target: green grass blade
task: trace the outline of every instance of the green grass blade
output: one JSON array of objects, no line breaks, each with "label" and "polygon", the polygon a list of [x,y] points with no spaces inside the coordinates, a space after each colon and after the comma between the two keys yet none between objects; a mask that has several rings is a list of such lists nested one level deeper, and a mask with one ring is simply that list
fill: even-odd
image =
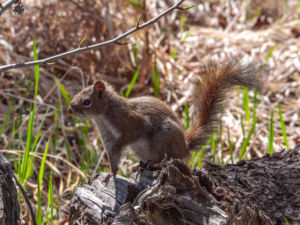
[{"label": "green grass blade", "polygon": [[48,113],[50,108],[48,107],[41,122],[36,136],[32,146],[32,149],[35,150],[37,143],[41,135],[42,127],[44,123],[46,117]]},{"label": "green grass blade", "polygon": [[28,85],[27,86],[25,91],[23,95],[23,98],[27,98],[29,92],[32,84],[33,82],[33,78],[34,80],[33,76],[30,80]]},{"label": "green grass blade", "polygon": [[190,127],[190,121],[189,112],[189,108],[188,103],[186,103],[184,113],[184,129],[185,131],[189,129]]},{"label": "green grass blade", "polygon": [[[22,182],[20,181],[22,176],[21,165],[21,153],[19,153],[18,156],[18,168],[17,166],[18,170],[17,170],[18,172],[19,182]],[[22,132],[24,131],[20,130],[20,133],[19,131],[18,136],[19,140],[21,140],[22,136]],[[19,142],[19,145],[17,149],[21,149],[21,142]]]},{"label": "green grass blade", "polygon": [[125,94],[125,97],[128,98],[128,96],[129,96],[134,85],[135,84],[138,77],[139,76],[140,68],[138,68],[134,74],[134,75],[128,88]]},{"label": "green grass blade", "polygon": [[61,93],[63,96],[67,104],[69,105],[71,100],[64,86],[60,83],[59,82],[59,86]]},{"label": "green grass blade", "polygon": [[92,165],[93,165],[94,162],[97,163],[97,150],[94,148],[93,148],[90,154],[89,160],[89,164]]},{"label": "green grass blade", "polygon": [[131,174],[127,174],[127,176],[119,166],[118,167],[118,168],[120,172],[122,177],[129,177],[130,175]]},{"label": "green grass blade", "polygon": [[65,142],[65,145],[67,152],[68,161],[71,162],[72,162],[71,156],[71,152],[70,147],[67,140],[63,141]]},{"label": "green grass blade", "polygon": [[239,160],[241,160],[246,151],[246,149],[250,140],[251,137],[254,131],[256,124],[258,120],[258,118],[257,116],[253,122],[252,126],[247,136],[244,140],[243,143],[240,153],[239,158]]},{"label": "green grass blade", "polygon": [[287,149],[289,149],[289,145],[288,143],[287,136],[286,132],[285,123],[283,119],[281,108],[280,103],[278,103],[279,114],[280,118],[281,128],[282,134],[284,138],[285,146],[286,144]]},{"label": "green grass blade", "polygon": [[25,149],[22,161],[22,166],[21,173],[20,182],[22,185],[26,174],[28,161],[31,144],[32,138],[32,133],[34,117],[34,111],[32,105],[31,106],[30,115],[28,124],[27,137]]},{"label": "green grass blade", "polygon": [[137,64],[138,56],[138,46],[135,42],[133,46],[133,52],[135,61]]},{"label": "green grass blade", "polygon": [[170,52],[171,50],[171,55],[174,60],[176,60],[177,56],[176,57],[176,52],[174,48],[171,48]]},{"label": "green grass blade", "polygon": [[272,55],[273,52],[276,47],[276,45],[272,47],[268,53],[265,59],[265,64],[267,62]]},{"label": "green grass blade", "polygon": [[252,22],[253,21],[260,15],[263,8],[261,5],[257,10],[252,18]]},{"label": "green grass blade", "polygon": [[256,112],[258,103],[257,94],[258,96],[258,92],[256,89],[254,93],[254,97],[253,104],[254,104],[253,109],[252,122],[256,117]]},{"label": "green grass blade", "polygon": [[[201,168],[203,156],[203,152],[207,145],[205,145],[200,148],[202,149],[197,152],[193,151],[191,152],[191,156],[189,160],[189,164],[193,170],[196,166],[199,168]],[[194,163],[198,162],[197,163],[197,164]]]},{"label": "green grass blade", "polygon": [[[221,157],[221,161],[223,168],[225,166],[224,159],[223,142],[222,144],[222,120],[220,120],[220,143]],[[221,113],[221,117],[222,119],[222,115]]]},{"label": "green grass blade", "polygon": [[180,21],[180,27],[182,31],[183,31],[186,24],[187,18],[186,16],[181,16]]},{"label": "green grass blade", "polygon": [[229,130],[227,131],[228,137],[229,148],[231,163],[233,164],[234,163],[233,158],[233,147],[230,139],[230,135]]},{"label": "green grass blade", "polygon": [[286,225],[289,225],[289,223],[287,219],[285,218]]},{"label": "green grass blade", "polygon": [[55,156],[56,152],[56,148],[58,140],[59,128],[59,122],[57,120],[57,114],[54,115],[56,115],[55,118],[56,116],[55,122],[56,124],[55,129],[53,135],[53,153]]},{"label": "green grass blade", "polygon": [[245,132],[243,122],[242,117],[240,117],[241,121],[241,125],[243,137],[245,140]]},{"label": "green grass blade", "polygon": [[213,156],[212,157],[212,161],[215,162],[216,160],[216,156],[215,158],[216,154],[216,142],[215,137],[216,139],[216,135],[214,132],[211,136],[211,143],[212,149],[213,153],[212,151]]},{"label": "green grass blade", "polygon": [[182,42],[191,35],[191,33],[188,29],[188,31],[184,32],[181,37],[180,40]]},{"label": "green grass blade", "polygon": [[53,206],[54,208],[53,203],[53,170],[51,170],[49,184],[49,186],[48,191],[49,189],[48,196],[48,205],[50,205],[50,217],[51,225],[53,225]]},{"label": "green grass blade", "polygon": [[194,163],[196,159],[196,154],[198,154],[194,151],[192,151],[190,156],[189,159],[189,165],[190,165],[193,170],[194,168]]},{"label": "green grass blade", "polygon": [[243,105],[244,107],[246,120],[247,120],[250,125],[250,114],[249,99],[248,88],[246,87],[244,87],[243,92]]},{"label": "green grass blade", "polygon": [[138,7],[136,8],[142,9],[143,8],[141,3],[140,2],[140,1],[129,0],[129,3],[134,7]]},{"label": "green grass blade", "polygon": [[49,139],[46,146],[43,156],[38,177],[38,204],[37,219],[36,217],[37,223],[38,225],[42,224],[42,217],[41,204],[42,198],[41,200],[41,195],[42,189],[41,191],[42,185],[43,176],[44,172],[44,168],[46,160],[48,150],[50,142],[50,139]]},{"label": "green grass blade", "polygon": [[[35,97],[34,95],[35,102],[31,108],[30,112],[30,116],[28,124],[28,129],[27,136],[26,145],[23,158],[22,161],[22,166],[21,173],[20,182],[22,185],[27,172],[27,167],[30,149],[32,141],[32,133],[34,125],[35,109],[36,109],[37,101],[38,90],[39,78],[39,65],[36,65],[35,68]],[[34,57],[34,61],[37,61],[38,59],[36,48],[36,45],[34,37],[33,38],[33,47]]]},{"label": "green grass blade", "polygon": [[160,94],[159,79],[157,68],[156,56],[154,56],[154,61],[153,76],[153,77],[154,93],[155,97],[159,97]]},{"label": "green grass blade", "polygon": [[[28,159],[26,172],[24,176],[26,181],[27,180],[32,176],[32,175],[34,171],[34,167],[35,157],[34,155],[29,155]],[[35,151],[36,153],[38,149],[43,140],[43,136],[38,142],[35,149]]]},{"label": "green grass blade", "polygon": [[24,77],[19,80],[13,85],[12,89],[15,89],[27,79],[27,78],[26,74]]},{"label": "green grass blade", "polygon": [[197,153],[196,157],[200,157],[199,158],[197,165],[198,168],[201,168],[202,163],[203,159],[203,153],[206,146],[202,146],[202,149]]},{"label": "green grass blade", "polygon": [[268,152],[269,154],[273,154],[273,144],[274,134],[273,119],[273,109],[271,113],[270,123],[269,138],[269,148]]}]

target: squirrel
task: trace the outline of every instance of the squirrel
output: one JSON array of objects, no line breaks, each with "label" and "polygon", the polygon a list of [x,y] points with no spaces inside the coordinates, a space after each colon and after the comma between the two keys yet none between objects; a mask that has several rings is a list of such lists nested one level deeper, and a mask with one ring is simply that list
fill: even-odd
[{"label": "squirrel", "polygon": [[193,95],[194,112],[192,117],[194,121],[190,129],[184,132],[180,122],[170,107],[160,100],[154,97],[147,96],[128,99],[122,97],[115,92],[111,85],[110,85],[102,79],[95,80],[94,84],[84,89],[73,98],[69,106],[68,111],[75,116],[81,118],[86,118],[92,120],[100,134],[103,143],[109,157],[111,173],[108,175],[115,177],[118,170],[118,166],[122,153],[126,149],[131,149],[140,160],[144,162],[159,162],[164,159],[166,155],[171,158],[182,159],[186,158],[190,155],[190,151],[198,151],[202,145],[205,145],[212,132],[216,129],[217,115],[224,110],[222,102],[226,99],[232,87],[239,85],[250,88],[261,90],[263,86],[261,79],[261,70],[257,64],[252,62],[248,63],[240,63],[235,60],[230,60],[226,65],[220,66],[216,62],[211,61],[205,64],[202,75],[193,81]]}]

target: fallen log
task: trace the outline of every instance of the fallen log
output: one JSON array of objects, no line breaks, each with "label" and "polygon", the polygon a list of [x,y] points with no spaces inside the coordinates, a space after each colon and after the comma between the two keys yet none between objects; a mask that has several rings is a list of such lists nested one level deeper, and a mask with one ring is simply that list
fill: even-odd
[{"label": "fallen log", "polygon": [[15,184],[13,180],[12,172],[10,164],[7,159],[6,159],[2,153],[0,153],[0,224],[3,225],[16,225],[20,224],[20,207],[18,201],[17,190]]},{"label": "fallen log", "polygon": [[200,224],[216,225],[223,224],[248,225],[253,224],[286,224],[286,220],[291,225],[300,224],[300,145],[294,149],[266,156],[262,158],[245,161],[241,161],[236,164],[229,164],[224,167],[210,162],[204,164],[204,169],[197,168],[192,171],[181,161],[176,159],[164,160],[159,164],[153,165],[141,163],[138,171],[134,173],[127,179],[119,176],[115,179],[111,178],[107,184],[101,183],[107,173],[99,173],[88,183],[77,186],[70,205],[70,224],[120,224],[124,225],[131,224]]}]

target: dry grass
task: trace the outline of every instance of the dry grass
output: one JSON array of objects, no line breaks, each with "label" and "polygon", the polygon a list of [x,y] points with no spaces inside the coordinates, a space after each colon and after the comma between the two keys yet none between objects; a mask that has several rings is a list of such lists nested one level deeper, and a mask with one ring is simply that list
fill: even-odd
[{"label": "dry grass", "polygon": [[[299,112],[300,74],[300,26],[298,0],[233,1],[234,0],[214,1],[186,0],[184,5],[197,4],[187,11],[174,11],[149,28],[134,34],[127,38],[132,42],[127,46],[111,45],[91,52],[81,53],[75,57],[67,57],[58,61],[54,66],[40,66],[39,100],[54,107],[47,116],[42,131],[43,138],[38,151],[43,152],[47,141],[58,129],[58,140],[56,146],[56,160],[52,161],[50,157],[44,174],[45,180],[43,199],[47,202],[48,196],[47,192],[49,172],[51,167],[58,172],[53,172],[53,185],[55,199],[54,203],[59,205],[60,225],[67,219],[68,204],[74,187],[80,180],[80,168],[86,176],[91,176],[101,155],[100,169],[108,167],[107,158],[103,156],[99,138],[92,124],[88,123],[90,132],[82,138],[80,132],[81,123],[75,123],[67,112],[67,104],[58,88],[53,88],[56,84],[55,79],[60,79],[70,98],[86,84],[90,76],[102,77],[115,86],[117,91],[126,91],[134,72],[140,67],[141,71],[137,82],[134,86],[130,96],[153,95],[153,59],[156,54],[158,74],[160,78],[160,98],[166,102],[178,113],[179,117],[183,117],[189,87],[188,82],[195,75],[200,73],[202,64],[206,60],[214,58],[222,63],[234,56],[244,60],[254,60],[266,64],[266,84],[264,92],[258,96],[259,104],[256,113],[260,118],[250,142],[252,150],[247,154],[247,158],[263,156],[268,148],[268,134],[271,112],[274,108],[275,150],[279,150],[284,144],[279,121],[278,102],[281,106],[290,148],[300,143]],[[127,1],[113,1],[97,0],[81,1],[71,0],[61,1],[53,0],[49,1],[29,0],[23,2],[26,11],[18,17],[7,10],[0,19],[0,65],[29,61],[33,60],[32,43],[32,36],[35,36],[40,59],[77,48],[81,40],[87,36],[84,46],[105,41],[128,30],[134,26],[140,13],[141,23],[154,17],[175,3],[170,0],[161,1],[147,0],[146,10],[142,9],[145,1],[139,1],[142,7],[132,5]],[[34,68],[9,70],[0,74],[0,125],[4,121],[11,102],[15,99],[12,115],[5,128],[0,141],[0,149],[13,150],[11,146],[19,146],[18,150],[23,151],[30,104],[27,100],[34,100],[34,85],[32,85],[25,99],[20,98],[26,91],[26,86],[34,75]],[[245,119],[242,90],[238,90],[226,104],[229,106],[222,118],[222,144],[225,162],[229,157],[227,131],[229,130],[235,158],[238,158],[243,139],[241,123],[242,118],[246,135],[252,126]],[[35,160],[36,170],[27,182],[27,190],[34,204],[36,203],[36,182],[40,161]],[[35,122],[34,135],[46,110],[45,106],[41,105],[38,111],[38,118]],[[17,128],[16,133],[12,136],[14,121],[19,113],[23,119],[23,126]],[[125,173],[128,165],[133,163],[134,157],[125,157],[121,166]],[[70,144],[72,168],[68,163],[65,140]],[[62,102],[61,117],[55,120],[57,102]],[[250,91],[250,109],[252,109],[254,92]],[[13,158],[10,150],[8,157],[14,165],[18,158]],[[82,167],[81,160],[84,153],[87,160],[83,163],[91,165]],[[212,153],[208,150],[203,157],[209,159]],[[25,78],[21,85],[13,87],[21,78]],[[217,162],[221,161],[221,151],[217,151]],[[30,221],[28,214],[24,213],[24,221]],[[48,152],[53,154],[53,143]],[[186,24],[182,25],[186,16]]]}]

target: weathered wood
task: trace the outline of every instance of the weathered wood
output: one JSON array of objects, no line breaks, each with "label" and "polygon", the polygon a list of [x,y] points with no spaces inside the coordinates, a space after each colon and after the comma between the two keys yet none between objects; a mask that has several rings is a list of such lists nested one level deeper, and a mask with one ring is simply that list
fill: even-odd
[{"label": "weathered wood", "polygon": [[88,184],[82,184],[76,188],[74,196],[72,199],[70,209],[70,224],[76,224],[76,221],[86,224],[132,224],[133,221],[137,224],[209,224],[214,225],[227,224],[228,218],[225,212],[218,207],[212,196],[210,196],[206,189],[201,187],[196,176],[194,177],[188,167],[178,160],[170,160],[162,170],[154,170],[155,168],[147,168],[146,165],[141,165],[138,172],[133,174],[128,180],[118,176],[116,179],[111,179],[107,185],[100,183],[106,175],[104,172],[98,175]]},{"label": "weathered wood", "polygon": [[205,163],[204,167],[207,173],[205,174],[200,170],[195,174],[200,178],[200,182],[218,201],[227,203],[222,207],[230,217],[230,221],[234,222],[235,225],[253,224],[282,224],[286,225],[285,219],[287,219],[290,225],[300,225],[300,146],[297,146],[295,149],[281,152],[277,154],[267,155],[262,158],[246,161],[242,161],[234,165],[228,165],[224,168],[209,163]]},{"label": "weathered wood", "polygon": [[14,181],[13,180],[10,164],[1,152],[0,155],[0,224],[3,225],[16,225],[20,224],[20,209],[17,197],[17,192]]},{"label": "weathered wood", "polygon": [[119,176],[115,179],[111,178],[108,184],[101,183],[106,174],[102,173],[95,176],[92,181],[87,184],[82,184],[76,187],[74,196],[71,201],[70,214],[70,224],[120,224],[124,225],[135,224],[179,224],[233,224],[237,225],[264,224],[285,224],[285,218],[292,225],[300,224],[300,147],[259,159],[243,161],[233,165],[228,165],[224,168],[216,164],[206,162],[203,170],[198,168],[192,171],[180,160],[171,160],[153,166],[141,163],[137,172],[132,175],[130,179],[126,179]]}]

